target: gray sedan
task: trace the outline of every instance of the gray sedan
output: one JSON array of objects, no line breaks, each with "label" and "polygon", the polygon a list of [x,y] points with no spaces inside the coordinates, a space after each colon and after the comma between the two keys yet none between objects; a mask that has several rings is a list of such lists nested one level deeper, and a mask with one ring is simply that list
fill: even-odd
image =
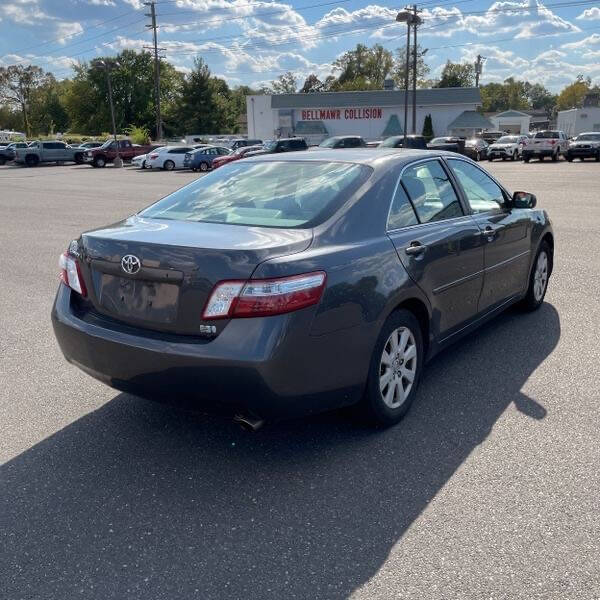
[{"label": "gray sedan", "polygon": [[474,162],[450,152],[366,150],[328,151],[260,156],[231,163],[197,180],[122,222],[85,233],[60,257],[62,279],[52,312],[55,334],[66,359],[108,385],[149,398],[227,407],[252,429],[267,421],[359,403],[369,420],[385,426],[399,422],[413,402],[426,361],[515,302],[531,311],[542,304],[553,265],[554,240],[550,220],[531,193],[512,193]]}]

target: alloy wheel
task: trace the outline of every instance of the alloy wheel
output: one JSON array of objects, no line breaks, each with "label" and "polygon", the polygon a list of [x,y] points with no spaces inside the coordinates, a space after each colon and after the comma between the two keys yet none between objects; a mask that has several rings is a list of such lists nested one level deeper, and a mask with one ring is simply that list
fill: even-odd
[{"label": "alloy wheel", "polygon": [[545,251],[541,251],[537,259],[534,276],[534,297],[536,302],[540,302],[544,295],[548,280],[548,257]]},{"label": "alloy wheel", "polygon": [[417,348],[414,334],[406,327],[399,327],[392,332],[383,348],[379,369],[379,388],[381,396],[386,406],[393,409],[400,407],[406,400],[411,391],[416,374],[417,366]]}]

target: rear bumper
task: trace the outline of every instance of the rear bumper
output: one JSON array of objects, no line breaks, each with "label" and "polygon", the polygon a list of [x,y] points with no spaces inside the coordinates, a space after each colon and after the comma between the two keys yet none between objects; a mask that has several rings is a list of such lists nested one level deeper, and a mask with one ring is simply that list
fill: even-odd
[{"label": "rear bumper", "polygon": [[90,375],[112,387],[147,398],[204,409],[219,408],[250,411],[258,416],[269,419],[285,418],[319,412],[355,403],[360,399],[367,375],[370,355],[356,339],[368,337],[358,327],[322,336],[308,335],[313,316],[312,308],[276,317],[231,320],[217,338],[210,341],[187,342],[184,335],[177,339],[134,335],[118,327],[101,327],[78,318],[71,307],[71,291],[61,283],[52,310],[52,322],[56,338],[66,359]]}]

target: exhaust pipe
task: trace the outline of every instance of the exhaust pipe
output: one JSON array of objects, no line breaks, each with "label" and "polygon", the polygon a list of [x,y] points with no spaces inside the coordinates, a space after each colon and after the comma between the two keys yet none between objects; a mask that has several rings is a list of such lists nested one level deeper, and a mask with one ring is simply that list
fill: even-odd
[{"label": "exhaust pipe", "polygon": [[234,422],[240,425],[242,429],[251,432],[255,432],[261,428],[265,423],[264,419],[256,417],[250,415],[236,414],[233,419]]}]

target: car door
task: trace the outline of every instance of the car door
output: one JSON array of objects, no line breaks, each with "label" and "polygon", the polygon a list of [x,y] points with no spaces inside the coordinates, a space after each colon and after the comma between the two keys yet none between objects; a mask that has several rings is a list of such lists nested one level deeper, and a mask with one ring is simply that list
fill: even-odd
[{"label": "car door", "polygon": [[183,147],[179,148],[176,148],[171,157],[173,160],[177,169],[181,169],[184,168],[184,162],[186,153],[192,152],[194,148],[190,147]]},{"label": "car door", "polygon": [[490,175],[472,163],[459,159],[451,158],[447,161],[468,203],[474,219],[481,231],[481,238],[484,243],[484,261],[485,267],[483,287],[478,310],[482,313],[494,309],[525,290],[529,276],[531,224],[528,211],[520,209],[508,209],[507,204],[509,195]]},{"label": "car door", "polygon": [[421,160],[405,167],[396,187],[388,224],[388,233],[407,272],[428,297],[432,307],[434,333],[442,342],[476,316],[478,304],[483,282],[483,247],[479,227],[467,213],[443,163],[439,158]]},{"label": "car door", "polygon": [[60,142],[54,142],[54,148],[56,152],[56,156],[55,160],[60,161],[66,161],[72,159],[72,152],[67,147],[66,143]]}]

